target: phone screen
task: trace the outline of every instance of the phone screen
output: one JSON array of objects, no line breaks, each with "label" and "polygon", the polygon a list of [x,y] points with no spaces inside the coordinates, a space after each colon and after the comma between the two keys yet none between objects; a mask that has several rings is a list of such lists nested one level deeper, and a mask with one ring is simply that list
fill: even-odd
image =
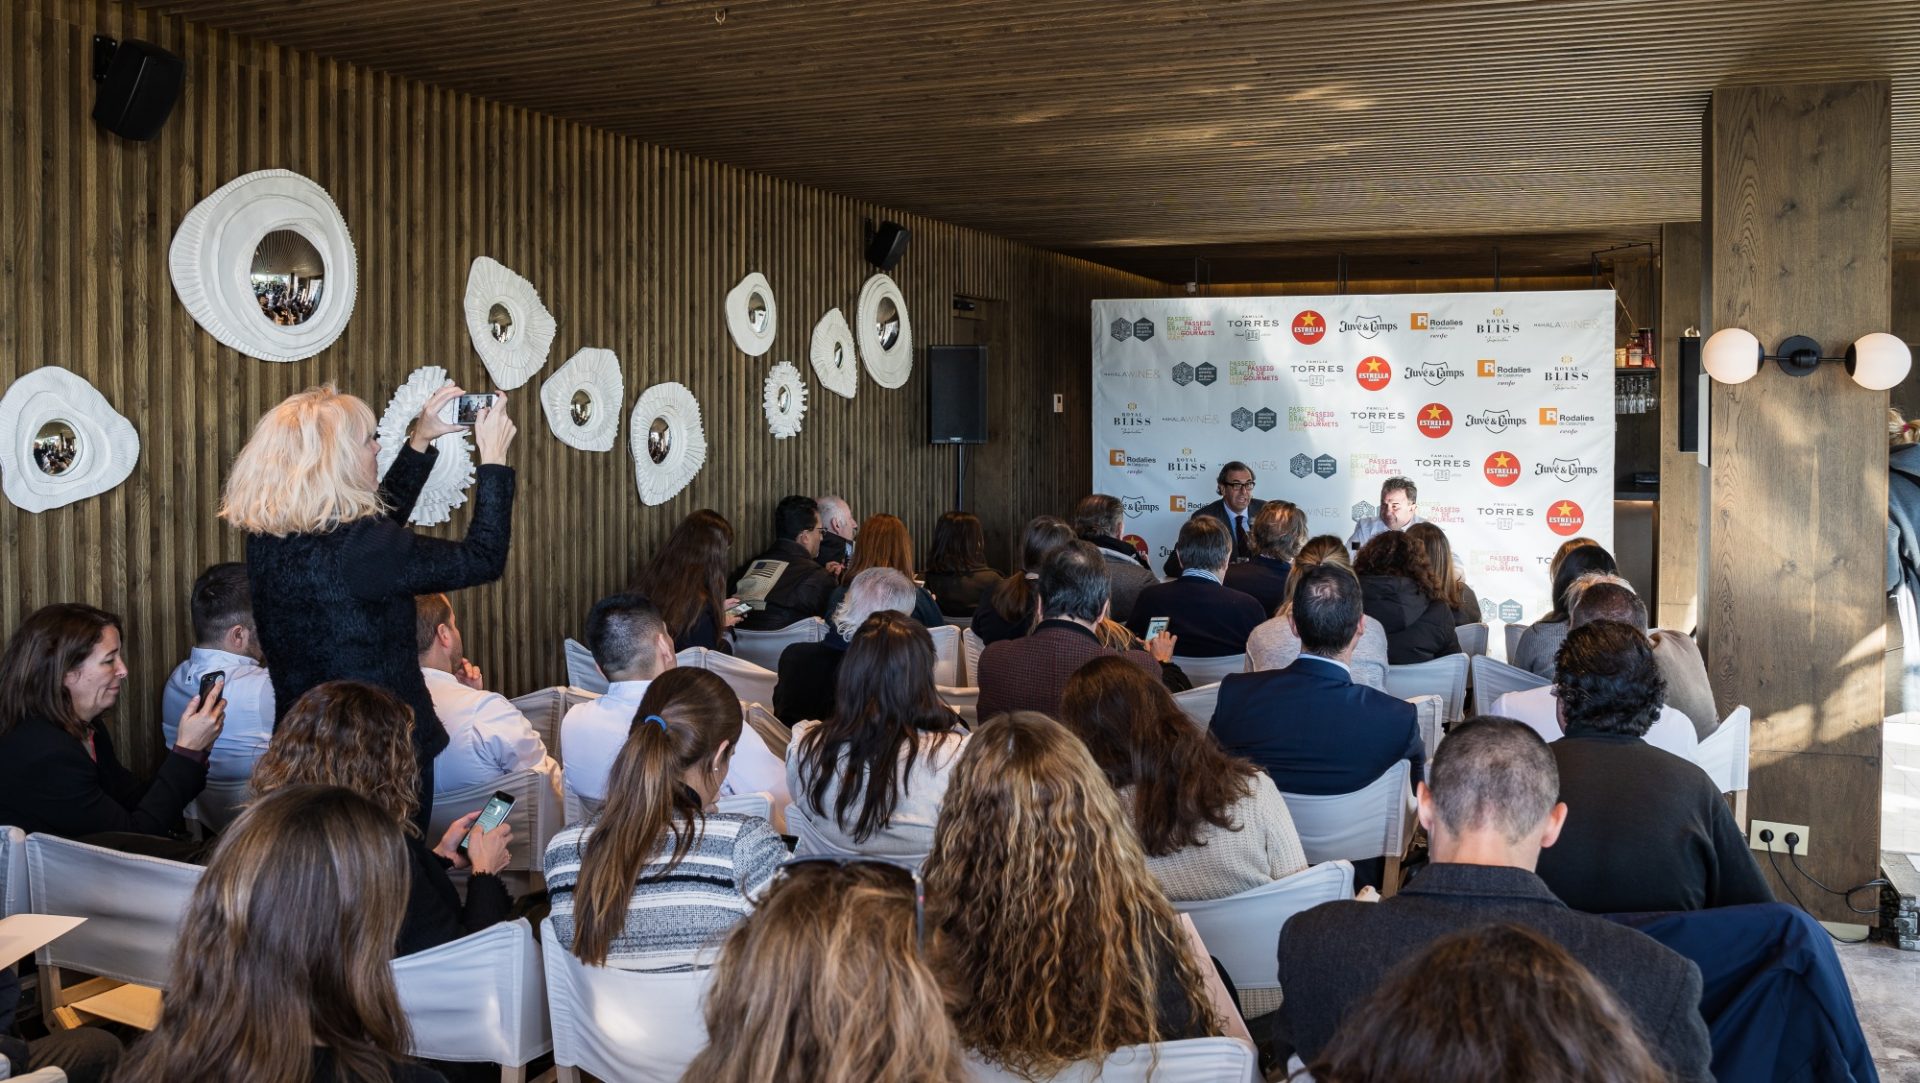
[{"label": "phone screen", "polygon": [[462,394],[458,399],[455,412],[455,424],[472,425],[477,422],[479,413],[482,409],[492,407],[496,396],[492,393]]},{"label": "phone screen", "polygon": [[[512,795],[497,791],[484,807],[476,822],[473,830],[490,831],[505,820],[515,801]],[[471,832],[463,838],[459,846],[460,851],[465,852]]]},{"label": "phone screen", "polygon": [[1167,630],[1170,622],[1170,617],[1161,616],[1150,619],[1145,638],[1150,641]]}]

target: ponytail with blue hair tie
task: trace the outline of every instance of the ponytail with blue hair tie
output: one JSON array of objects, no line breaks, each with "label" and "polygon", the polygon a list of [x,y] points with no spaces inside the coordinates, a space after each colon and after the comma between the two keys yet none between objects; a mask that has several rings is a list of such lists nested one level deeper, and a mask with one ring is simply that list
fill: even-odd
[{"label": "ponytail with blue hair tie", "polygon": [[659,726],[663,732],[670,732],[667,721],[661,716],[657,714],[649,714],[641,720],[643,724],[648,723],[655,724]]}]

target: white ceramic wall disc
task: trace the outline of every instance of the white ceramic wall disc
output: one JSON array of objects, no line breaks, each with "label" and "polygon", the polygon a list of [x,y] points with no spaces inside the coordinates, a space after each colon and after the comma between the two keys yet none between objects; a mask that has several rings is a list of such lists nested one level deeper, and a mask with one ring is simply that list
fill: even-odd
[{"label": "white ceramic wall disc", "polygon": [[902,292],[891,277],[883,273],[871,276],[862,288],[856,314],[856,331],[860,345],[860,354],[870,376],[883,387],[895,390],[906,383],[912,372],[912,340],[910,319]]},{"label": "white ceramic wall disc", "polygon": [[21,376],[0,399],[0,476],[7,499],[24,511],[39,513],[104,493],[124,482],[139,460],[140,440],[132,424],[109,404],[103,395],[85,379],[59,366],[46,366]]},{"label": "white ceramic wall disc", "polygon": [[788,438],[799,434],[806,409],[807,388],[799,368],[788,362],[778,362],[769,373],[763,388],[763,408],[770,432],[777,439]]},{"label": "white ceramic wall disc", "polygon": [[687,486],[705,462],[706,444],[699,407],[691,391],[677,382],[653,385],[642,392],[631,411],[629,423],[631,452],[634,460],[637,487],[644,504],[651,506],[665,503]]},{"label": "white ceramic wall disc", "polygon": [[749,356],[762,356],[772,347],[777,331],[777,305],[773,291],[765,276],[758,271],[745,276],[726,296],[725,309],[729,330],[738,348]]},{"label": "white ceramic wall disc", "polygon": [[618,358],[612,350],[600,348],[581,349],[543,383],[540,393],[543,408],[550,428],[557,438],[571,447],[592,451],[610,451],[617,440],[620,410],[624,399],[624,383]]},{"label": "white ceramic wall disc", "polygon": [[490,257],[479,256],[471,264],[464,302],[465,322],[473,344],[496,387],[511,391],[525,384],[546,363],[558,325],[529,281]]},{"label": "white ceramic wall disc", "polygon": [[[452,509],[463,505],[477,474],[466,430],[445,434],[432,442],[439,455],[407,521],[416,525],[431,526],[449,521]],[[408,429],[434,393],[451,382],[441,366],[428,366],[415,370],[394,393],[380,419],[377,432],[381,448],[377,459],[380,476],[384,478],[408,438]]]},{"label": "white ceramic wall disc", "polygon": [[852,332],[842,311],[836,307],[828,311],[814,327],[811,340],[810,358],[815,377],[825,389],[852,400],[857,394],[859,381],[859,366],[855,341]]}]

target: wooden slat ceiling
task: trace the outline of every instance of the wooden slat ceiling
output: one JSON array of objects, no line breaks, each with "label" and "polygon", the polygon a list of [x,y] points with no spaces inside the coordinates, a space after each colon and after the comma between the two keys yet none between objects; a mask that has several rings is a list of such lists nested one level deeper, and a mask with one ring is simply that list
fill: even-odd
[{"label": "wooden slat ceiling", "polygon": [[1920,2],[1898,0],[1354,0],[1345,3],[1167,0],[706,0],[145,0],[147,5],[227,29],[573,119],[786,178],[1129,267],[1199,254],[1268,253],[1284,268],[1292,242],[1382,240],[1418,254],[1420,236],[1523,252],[1522,234],[1552,234],[1542,248],[1572,252],[1594,236],[1646,240],[1657,223],[1698,219],[1701,116],[1716,85],[1890,77],[1894,86],[1894,241],[1920,245]]}]

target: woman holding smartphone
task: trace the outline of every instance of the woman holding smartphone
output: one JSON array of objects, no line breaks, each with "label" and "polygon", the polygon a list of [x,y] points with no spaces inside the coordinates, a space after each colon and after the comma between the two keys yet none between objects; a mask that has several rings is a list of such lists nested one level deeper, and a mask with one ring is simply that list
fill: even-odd
[{"label": "woman holding smartphone", "polygon": [[246,553],[258,637],[271,676],[279,716],[313,686],[333,679],[356,679],[393,691],[413,710],[412,742],[419,771],[415,821],[423,831],[432,802],[434,757],[449,743],[417,662],[414,597],[493,582],[505,569],[516,480],[504,459],[517,431],[508,414],[504,392],[478,414],[473,430],[480,458],[473,515],[464,541],[418,536],[404,525],[438,457],[432,441],[463,427],[440,416],[463,392],[450,384],[430,397],[383,480],[376,469],[379,448],[373,412],[365,403],[328,385],[294,394],[265,414],[233,465],[219,515],[248,535]]}]

